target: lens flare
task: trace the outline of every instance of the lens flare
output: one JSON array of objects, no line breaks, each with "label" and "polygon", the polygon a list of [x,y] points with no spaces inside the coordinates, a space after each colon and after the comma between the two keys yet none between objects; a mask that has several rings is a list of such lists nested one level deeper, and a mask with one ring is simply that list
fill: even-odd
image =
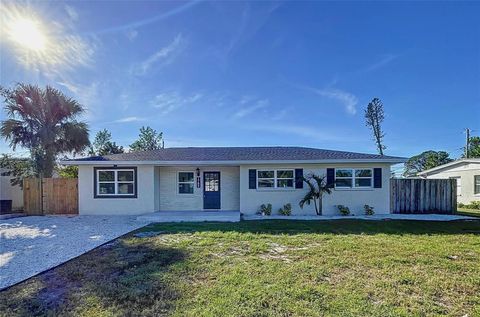
[{"label": "lens flare", "polygon": [[33,20],[26,18],[21,17],[12,21],[9,26],[7,33],[10,39],[18,45],[25,48],[29,49],[33,51],[40,51],[44,50],[47,44],[47,39],[39,23]]}]

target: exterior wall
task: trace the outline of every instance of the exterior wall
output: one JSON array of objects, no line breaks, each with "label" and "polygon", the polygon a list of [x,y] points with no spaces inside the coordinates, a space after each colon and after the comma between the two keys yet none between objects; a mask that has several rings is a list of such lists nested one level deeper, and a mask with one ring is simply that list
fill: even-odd
[{"label": "exterior wall", "polygon": [[199,188],[195,185],[193,194],[178,194],[177,181],[177,173],[180,171],[190,171],[195,173],[197,166],[181,166],[177,167],[158,167],[160,174],[159,197],[159,211],[165,211],[182,210],[186,211],[203,210],[203,171],[220,171],[220,177],[221,210],[240,210],[239,167],[216,167],[212,166],[204,167],[200,167],[201,187]]},{"label": "exterior wall", "polygon": [[[10,182],[11,178],[10,176],[0,176],[0,200],[12,200],[12,210],[19,210],[23,209],[23,191],[20,186],[12,186]],[[0,169],[0,173],[5,172],[5,169]]]},{"label": "exterior wall", "polygon": [[480,163],[466,163],[464,164],[458,165],[451,168],[446,168],[432,173],[426,176],[426,178],[433,179],[443,179],[455,177],[460,177],[461,181],[461,193],[457,197],[457,202],[459,203],[468,204],[473,201],[480,201],[480,194],[474,195],[474,175],[480,175]]},{"label": "exterior wall", "polygon": [[351,164],[325,164],[291,165],[242,165],[240,168],[240,211],[245,214],[254,214],[258,211],[260,204],[272,203],[272,213],[276,213],[285,204],[290,203],[292,206],[292,214],[303,215],[315,215],[315,209],[313,205],[306,205],[303,210],[299,206],[299,202],[308,191],[305,183],[303,189],[272,190],[256,189],[249,189],[249,180],[248,169],[265,169],[272,168],[276,169],[287,168],[293,169],[298,168],[304,168],[304,175],[314,172],[318,175],[326,175],[326,168],[382,168],[382,188],[356,189],[333,189],[331,195],[324,195],[323,200],[323,215],[335,215],[339,214],[336,205],[344,205],[350,208],[351,213],[358,215],[364,213],[363,205],[367,204],[374,207],[375,214],[386,214],[390,213],[390,164],[365,164],[353,163]]},{"label": "exterior wall", "polygon": [[155,167],[152,165],[145,165],[137,166],[137,198],[94,198],[94,165],[81,165],[79,168],[79,215],[127,215],[142,214],[156,211],[155,204]]}]

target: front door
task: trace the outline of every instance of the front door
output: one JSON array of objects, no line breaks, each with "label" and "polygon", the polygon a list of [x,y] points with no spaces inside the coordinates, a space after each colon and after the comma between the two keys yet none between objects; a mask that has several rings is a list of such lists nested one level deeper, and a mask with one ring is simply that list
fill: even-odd
[{"label": "front door", "polygon": [[221,209],[220,188],[220,172],[204,172],[204,209]]}]

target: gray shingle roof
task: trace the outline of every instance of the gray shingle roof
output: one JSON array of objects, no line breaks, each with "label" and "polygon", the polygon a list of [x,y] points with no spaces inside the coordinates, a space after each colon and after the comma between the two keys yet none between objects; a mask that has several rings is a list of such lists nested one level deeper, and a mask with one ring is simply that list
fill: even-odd
[{"label": "gray shingle roof", "polygon": [[90,161],[94,162],[105,161],[179,161],[177,162],[186,161],[277,161],[342,160],[397,160],[402,163],[405,159],[400,157],[384,156],[373,154],[369,154],[321,149],[301,147],[187,147],[185,148],[167,148],[156,150],[140,152],[135,152],[102,156],[97,156],[71,160],[74,161]]}]

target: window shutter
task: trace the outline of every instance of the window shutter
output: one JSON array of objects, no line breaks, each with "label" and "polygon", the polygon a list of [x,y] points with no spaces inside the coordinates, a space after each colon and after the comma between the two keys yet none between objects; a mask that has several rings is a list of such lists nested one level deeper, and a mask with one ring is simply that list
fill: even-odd
[{"label": "window shutter", "polygon": [[303,188],[303,169],[295,169],[295,188],[299,189]]},{"label": "window shutter", "polygon": [[374,176],[373,174],[374,182],[374,188],[382,188],[382,169],[380,168],[374,168]]},{"label": "window shutter", "polygon": [[249,189],[256,189],[256,169],[249,169]]},{"label": "window shutter", "polygon": [[333,168],[327,168],[327,186],[333,188],[335,183],[335,169]]}]

